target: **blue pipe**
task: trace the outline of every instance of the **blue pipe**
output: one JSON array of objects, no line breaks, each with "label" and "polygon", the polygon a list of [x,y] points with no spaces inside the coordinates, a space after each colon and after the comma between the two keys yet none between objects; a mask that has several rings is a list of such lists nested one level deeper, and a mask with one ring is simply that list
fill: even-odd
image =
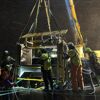
[{"label": "blue pipe", "polygon": [[74,25],[74,19],[72,17],[71,11],[70,4],[69,0],[65,0],[66,8],[69,20],[70,25],[73,30],[74,31],[75,31],[74,27],[75,23]]}]

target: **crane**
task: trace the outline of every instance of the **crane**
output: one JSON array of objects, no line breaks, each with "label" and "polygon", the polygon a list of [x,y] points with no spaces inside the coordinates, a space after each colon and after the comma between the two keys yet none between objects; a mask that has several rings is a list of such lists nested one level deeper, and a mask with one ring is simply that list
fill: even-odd
[{"label": "crane", "polygon": [[[28,50],[32,52],[31,49],[42,48],[55,48],[55,45],[56,45],[57,51],[57,80],[62,82],[60,83],[63,84],[64,84],[65,74],[64,75],[65,71],[64,69],[65,65],[63,57],[62,59],[63,52],[66,52],[64,48],[65,48],[66,43],[63,41],[59,44],[55,44],[57,42],[53,42],[53,45],[52,42],[48,45],[49,44],[46,44],[47,41],[52,40],[56,38],[57,39],[63,35],[68,34],[69,30],[66,26],[66,30],[63,30],[59,29],[56,31],[52,31],[51,24],[51,20],[50,20],[51,18],[50,17],[52,16],[55,22],[56,22],[56,20],[52,13],[52,11],[50,9],[50,1],[48,0],[37,0],[36,3],[33,8],[30,14],[30,18],[31,16],[34,12],[34,10],[37,4],[37,8],[35,20],[32,24],[28,32],[28,34],[22,35],[23,33],[23,31],[20,37],[21,40],[24,39],[26,50],[28,47]],[[67,10],[68,19],[70,27],[69,27],[71,30],[72,34],[74,34],[74,42],[78,50],[81,57],[83,57],[84,56],[83,51],[83,45],[84,47],[83,39],[80,29],[80,25],[79,25],[75,10],[74,4],[73,0],[64,0],[66,5],[66,12]],[[48,31],[50,32],[43,32],[37,33],[35,32],[37,27],[38,22],[38,18],[41,5],[42,6],[44,5],[47,21]],[[32,34],[32,27],[34,32]],[[56,24],[58,23],[54,23]],[[63,40],[63,38],[61,39]],[[32,56],[31,57],[32,59]]]},{"label": "crane", "polygon": [[[29,46],[26,44],[30,42],[27,41],[31,41],[34,45],[31,45],[31,49],[32,48],[35,46],[39,46],[43,40],[45,41],[44,37],[45,39],[45,37],[49,38],[49,36],[52,40],[52,37],[58,36],[57,37],[62,35],[63,33],[63,31],[64,31],[64,35],[66,32],[67,34],[70,33],[68,34],[72,33],[74,37],[74,42],[77,47],[79,52],[81,53],[80,56],[83,57],[84,55],[82,51],[84,44],[82,34],[81,32],[79,23],[76,15],[75,8],[73,0],[64,0],[66,7],[67,14],[68,18],[69,27],[66,26],[66,30],[65,30],[61,31],[63,30],[61,29],[60,28],[58,25],[58,29],[55,33],[55,31],[53,32],[51,25],[51,18],[52,16],[56,25],[57,23],[56,19],[52,12],[50,8],[50,0],[37,0],[36,3],[33,8],[30,14],[30,17],[32,17],[32,14],[35,13],[36,13],[36,15],[35,19],[30,28],[28,32],[28,34],[23,35],[22,36],[23,32],[21,34],[20,39],[23,39],[24,38],[26,42],[25,43],[26,46]],[[40,7],[43,6],[44,6],[44,9],[47,21],[48,31],[50,32],[41,32],[37,33],[35,32],[37,27],[39,14],[40,12]],[[35,10],[37,6],[37,11],[35,11]],[[72,30],[71,31],[71,32],[68,31]],[[25,29],[27,26],[26,24],[26,26]],[[36,38],[39,37],[38,39]],[[33,29],[33,33],[32,31]],[[30,18],[29,19],[30,21]]]},{"label": "crane", "polygon": [[74,41],[76,42],[74,42],[78,50],[81,57],[84,57],[83,48],[84,44],[83,37],[81,32],[79,23],[77,17],[74,4],[73,0],[65,0],[66,8],[68,14],[69,22],[71,30],[71,31],[74,35]]}]

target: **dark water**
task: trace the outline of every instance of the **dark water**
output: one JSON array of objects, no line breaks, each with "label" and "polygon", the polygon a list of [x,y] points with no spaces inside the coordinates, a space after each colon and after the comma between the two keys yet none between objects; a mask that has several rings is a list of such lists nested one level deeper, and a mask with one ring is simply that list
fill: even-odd
[{"label": "dark water", "polygon": [[16,93],[15,95],[15,93],[12,95],[10,95],[6,96],[8,95],[1,97],[3,96],[0,96],[0,100],[100,100],[100,87],[97,87],[96,90],[97,91],[93,94],[89,94],[85,92],[81,94],[78,93],[77,95],[76,93],[74,94],[73,95],[71,91],[61,91],[49,92],[45,92],[38,90],[27,89],[23,92]]}]

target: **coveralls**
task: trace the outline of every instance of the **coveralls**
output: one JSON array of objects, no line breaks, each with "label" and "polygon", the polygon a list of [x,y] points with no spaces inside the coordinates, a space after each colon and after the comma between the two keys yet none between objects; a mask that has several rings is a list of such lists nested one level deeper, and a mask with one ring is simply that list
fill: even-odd
[{"label": "coveralls", "polygon": [[82,63],[78,53],[76,49],[70,49],[68,52],[68,56],[70,57],[71,65],[71,74],[72,86],[73,92],[77,92],[78,91],[78,87],[80,87],[82,91],[84,88],[84,84],[82,72]]}]

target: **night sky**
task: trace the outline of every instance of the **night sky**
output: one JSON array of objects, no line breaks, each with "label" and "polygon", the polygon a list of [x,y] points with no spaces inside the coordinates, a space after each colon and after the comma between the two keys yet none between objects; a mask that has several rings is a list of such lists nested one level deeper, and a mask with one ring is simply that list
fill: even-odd
[{"label": "night sky", "polygon": [[[22,31],[23,31],[24,28],[28,21],[30,13],[33,7],[34,3],[35,0],[0,0],[0,6],[1,4],[0,9],[0,52],[1,52],[6,49],[10,51],[11,53],[15,53],[16,48],[16,44],[18,41]],[[61,15],[66,13],[64,9],[65,4],[62,3],[62,1],[55,0],[51,0],[52,5],[51,5],[53,9],[52,9],[54,13],[54,15],[57,19],[58,23],[60,22],[59,26],[60,26],[61,30],[62,29],[66,28],[67,24],[66,26],[66,16],[59,16],[59,12]],[[45,9],[41,7],[40,16],[39,15],[39,20],[41,20],[44,22],[42,23],[37,24],[40,26],[37,26],[42,28],[39,28],[41,29],[37,28],[37,31],[41,31],[39,32],[46,30],[44,31],[49,31],[45,29],[47,29],[47,26],[46,17],[43,16],[44,12],[42,12],[42,9]],[[53,29],[54,30],[58,29],[54,23],[52,27]],[[53,19],[50,20],[53,22]],[[34,19],[34,16],[33,17]]]},{"label": "night sky", "polygon": [[[1,52],[6,49],[10,51],[10,52],[14,54],[16,50],[16,44],[18,41],[22,31],[24,28],[29,18],[29,15],[34,4],[34,1],[36,0],[0,0],[0,52]],[[75,0],[76,2],[76,6],[75,4],[77,16],[81,27],[81,30],[83,34],[88,40],[88,45],[94,49],[100,49],[100,21],[98,21],[100,18],[100,1],[98,0]],[[55,16],[56,17],[58,22],[60,21],[60,24],[59,24],[61,28],[66,28],[67,24],[66,25],[67,21],[66,12],[64,9],[64,3],[63,5],[62,0],[50,0],[52,3],[52,5],[51,5],[53,9],[51,10],[54,12]],[[44,28],[42,24],[41,26]],[[40,20],[42,18],[41,16]]]},{"label": "night sky", "polygon": [[12,51],[10,52],[15,52],[16,46],[16,42],[17,42],[20,35],[27,22],[29,15],[29,14],[31,10],[33,5],[33,1],[31,0],[0,0],[0,50],[1,52],[6,49]]}]

